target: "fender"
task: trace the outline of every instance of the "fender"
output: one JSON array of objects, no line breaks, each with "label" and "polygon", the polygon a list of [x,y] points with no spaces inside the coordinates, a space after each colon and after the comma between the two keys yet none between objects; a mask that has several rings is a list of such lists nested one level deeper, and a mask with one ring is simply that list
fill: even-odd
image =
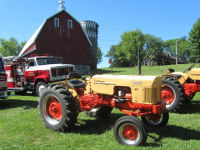
[{"label": "fender", "polygon": [[75,88],[71,86],[71,85],[66,82],[66,79],[65,81],[60,81],[55,83],[58,84],[59,84],[65,87],[67,87],[73,96],[74,97],[78,97],[78,93],[76,92]]},{"label": "fender", "polygon": [[40,80],[44,80],[46,82],[50,82],[50,76],[48,75],[39,75],[41,76],[37,76],[34,81],[34,85],[36,82],[36,81]]}]

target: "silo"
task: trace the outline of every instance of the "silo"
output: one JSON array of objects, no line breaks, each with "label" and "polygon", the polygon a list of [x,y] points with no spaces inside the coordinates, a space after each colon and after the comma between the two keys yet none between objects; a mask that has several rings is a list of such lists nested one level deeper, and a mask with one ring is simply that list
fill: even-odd
[{"label": "silo", "polygon": [[94,21],[84,20],[86,21],[82,21],[80,22],[83,29],[87,35],[90,40],[92,44],[91,48],[90,49],[90,66],[91,70],[93,70],[97,68],[97,56],[98,40],[98,29],[99,25],[95,22]]}]

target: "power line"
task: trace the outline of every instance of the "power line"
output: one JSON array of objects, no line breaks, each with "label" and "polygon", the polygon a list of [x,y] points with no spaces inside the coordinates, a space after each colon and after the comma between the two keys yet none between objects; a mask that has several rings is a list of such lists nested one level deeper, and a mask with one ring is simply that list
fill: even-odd
[{"label": "power line", "polygon": [[[26,21],[39,22],[40,21],[41,22],[44,20],[40,19],[32,19],[28,18],[18,17],[8,16],[0,14],[0,18],[2,18],[14,20],[22,20]],[[123,31],[127,31],[127,29],[123,28],[119,28],[109,27],[102,25],[100,25],[100,31],[101,29],[108,30],[114,30]]]},{"label": "power line", "polygon": [[19,17],[15,17],[7,16],[0,14],[1,19],[2,18],[9,19],[19,20],[30,21],[37,22],[42,20],[37,19],[23,18]]}]

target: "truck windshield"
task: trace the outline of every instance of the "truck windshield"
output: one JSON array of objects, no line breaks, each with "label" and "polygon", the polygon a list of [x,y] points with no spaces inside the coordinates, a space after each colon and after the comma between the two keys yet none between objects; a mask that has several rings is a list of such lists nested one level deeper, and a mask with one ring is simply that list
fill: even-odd
[{"label": "truck windshield", "polygon": [[4,59],[0,58],[0,72],[1,72],[5,71],[4,66],[3,60]]},{"label": "truck windshield", "polygon": [[38,66],[39,65],[43,65],[56,64],[60,64],[59,60],[56,58],[38,58],[36,59],[37,61]]}]

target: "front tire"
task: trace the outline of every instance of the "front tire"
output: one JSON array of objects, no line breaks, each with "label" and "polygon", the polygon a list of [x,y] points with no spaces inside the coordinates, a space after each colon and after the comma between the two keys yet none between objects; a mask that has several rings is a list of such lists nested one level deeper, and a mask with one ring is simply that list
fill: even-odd
[{"label": "front tire", "polygon": [[164,126],[168,123],[169,117],[169,113],[167,112],[159,114],[152,114],[142,117],[141,118],[144,124],[152,126]]},{"label": "front tire", "polygon": [[136,118],[131,116],[124,116],[117,120],[114,126],[114,135],[116,140],[121,144],[127,145],[130,146],[137,146],[145,144],[147,137],[146,131],[144,126],[142,122]]},{"label": "front tire", "polygon": [[47,84],[45,82],[41,81],[37,83],[35,92],[37,96],[41,96],[46,89],[47,88]]},{"label": "front tire", "polygon": [[39,99],[39,104],[40,114],[44,123],[47,128],[58,131],[66,131],[72,127],[73,127],[76,122],[79,111],[78,112],[79,109],[76,103],[74,98],[68,90],[64,87],[57,85],[51,85],[47,87],[47,89]]}]

